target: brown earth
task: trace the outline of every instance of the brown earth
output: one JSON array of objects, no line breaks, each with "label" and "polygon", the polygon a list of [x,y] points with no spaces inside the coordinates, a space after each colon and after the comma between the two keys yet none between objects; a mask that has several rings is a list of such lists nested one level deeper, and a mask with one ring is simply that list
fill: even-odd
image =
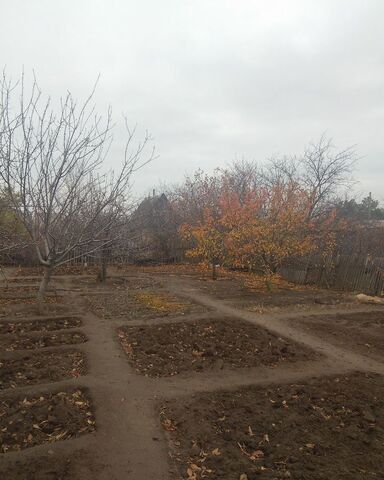
[{"label": "brown earth", "polygon": [[18,334],[27,332],[38,331],[42,332],[47,331],[64,329],[78,327],[81,325],[81,319],[77,317],[59,317],[61,318],[41,319],[15,322],[13,321],[3,321],[0,325],[0,334],[16,333]]},{"label": "brown earth", "polygon": [[255,274],[218,269],[218,276],[217,280],[212,280],[209,269],[196,265],[170,265],[166,266],[125,267],[124,271],[134,276],[138,272],[158,278],[163,278],[166,271],[169,279],[179,278],[193,288],[197,288],[200,292],[208,294],[215,299],[220,300],[239,308],[249,309],[257,313],[285,310],[315,310],[320,309],[355,307],[357,302],[353,295],[343,292],[303,285],[294,284],[277,277],[271,280],[271,291],[267,285],[264,278]]},{"label": "brown earth", "polygon": [[0,337],[0,347],[6,351],[23,350],[35,349],[62,345],[77,344],[86,342],[88,340],[82,332],[61,332],[59,331],[55,333],[36,336],[21,335],[15,336],[10,336],[8,335]]},{"label": "brown earth", "polygon": [[10,358],[0,359],[0,390],[42,383],[48,383],[60,381],[66,378],[77,377],[86,373],[86,368],[85,359],[83,353],[78,351],[71,350],[60,352],[39,353],[24,355],[15,358]]},{"label": "brown earth", "polygon": [[37,294],[38,290],[38,285],[8,285],[10,286],[1,287],[0,289],[0,293],[1,297],[11,294],[15,295],[16,294],[20,294],[20,293],[24,295],[27,293],[32,293]]},{"label": "brown earth", "polygon": [[[52,319],[55,315],[76,316],[83,322],[76,329],[89,340],[75,347],[82,353],[89,368],[84,376],[64,378],[52,383],[41,377],[38,384],[19,385],[0,391],[0,402],[9,402],[9,408],[0,421],[8,422],[13,414],[23,416],[20,402],[25,398],[42,398],[62,392],[85,391],[94,408],[97,430],[86,436],[81,420],[75,425],[66,441],[46,442],[0,455],[0,478],[22,480],[176,480],[175,461],[183,470],[183,480],[202,479],[202,470],[177,462],[176,449],[189,442],[189,432],[185,432],[184,439],[168,442],[168,435],[178,435],[170,418],[176,413],[192,419],[195,411],[176,410],[177,406],[190,405],[198,398],[207,398],[207,405],[196,404],[196,412],[211,413],[209,399],[221,398],[227,416],[223,421],[240,440],[238,449],[247,466],[263,466],[260,460],[265,459],[267,469],[246,478],[243,470],[236,480],[254,480],[258,478],[291,478],[296,480],[324,478],[339,480],[338,473],[328,475],[334,462],[344,474],[343,480],[379,479],[383,469],[376,448],[378,440],[382,444],[382,377],[371,373],[384,375],[384,363],[359,353],[347,345],[339,345],[289,322],[289,318],[297,319],[308,311],[321,314],[347,313],[359,308],[345,296],[337,303],[338,292],[311,290],[278,282],[271,294],[259,280],[249,276],[233,276],[213,284],[204,271],[183,266],[184,271],[172,268],[140,269],[120,269],[104,286],[84,274],[78,277],[63,275],[52,280],[61,288],[63,304],[46,304],[42,310],[37,304],[19,304],[2,306],[0,316],[13,323]],[[266,336],[284,339],[284,345],[296,345],[313,352],[310,357],[266,365],[232,368],[225,355],[219,359],[219,368],[205,368],[201,371],[186,370],[181,375],[152,378],[137,374],[130,365],[118,341],[117,331],[128,319],[132,327],[170,325],[202,324],[213,319],[218,322],[230,319]],[[93,315],[86,298],[98,298],[110,298],[106,314]],[[299,445],[297,455],[291,453],[293,470],[275,462],[274,452],[281,455]],[[232,439],[203,453],[218,459],[223,458],[222,451],[234,452]],[[234,462],[224,461],[221,478],[231,479],[239,455],[234,454]],[[58,357],[68,350],[68,345],[58,345],[51,349],[36,350],[37,355],[51,354]],[[15,360],[36,353],[4,352],[3,360]],[[244,444],[248,438],[260,438],[275,449],[270,451],[263,445]],[[284,436],[271,423],[291,419]],[[339,430],[327,430],[329,425],[340,426],[342,421],[351,428],[343,437]],[[210,439],[211,415],[201,430]],[[158,403],[173,407],[159,418]],[[201,455],[198,444],[190,453],[197,463]],[[32,339],[44,337],[48,333],[36,331],[26,336]],[[319,424],[319,438],[305,440],[306,418],[308,435],[315,436]],[[37,428],[25,421],[27,438]],[[260,394],[268,390],[279,408]],[[208,344],[198,345],[197,355],[210,349]],[[180,343],[191,343],[189,330],[184,337],[180,336]],[[259,298],[264,298],[264,315],[259,314]],[[346,469],[351,465],[366,470],[349,473]],[[241,286],[251,293],[243,296],[235,290]],[[1,337],[17,340],[17,334],[9,333]],[[304,391],[292,391],[292,385],[304,386]],[[331,378],[340,378],[340,392]],[[218,297],[219,282],[227,285]],[[305,293],[301,300],[300,293],[284,293],[284,289]],[[140,308],[125,300],[131,296]],[[322,416],[330,412],[334,415],[328,421]],[[289,303],[288,296],[304,304]],[[311,472],[306,453],[315,467]],[[356,458],[349,461],[347,456],[353,451]],[[21,430],[15,433],[19,441],[21,435]],[[358,369],[365,373],[352,375]],[[252,425],[246,425],[248,418],[252,419]],[[374,471],[373,462],[381,468]],[[208,354],[206,362],[210,365],[211,358]],[[174,455],[172,466],[167,462]],[[368,410],[358,409],[364,404]],[[274,470],[275,477],[267,476]]]},{"label": "brown earth", "polygon": [[[13,297],[9,295],[3,299],[0,295],[0,308],[9,306],[22,304],[29,305],[34,305],[38,306],[40,305],[36,295],[27,293],[22,297],[20,294]],[[48,294],[44,299],[44,303],[48,305],[49,304],[60,303],[63,301],[63,297],[59,296],[53,295]]]},{"label": "brown earth", "polygon": [[120,288],[115,288],[106,292],[97,292],[97,294],[85,294],[90,310],[102,318],[108,318],[123,317],[126,321],[156,317],[168,317],[174,315],[183,315],[205,311],[201,306],[185,301],[181,301],[166,293],[159,291],[155,292],[148,289],[134,289],[124,287]]},{"label": "brown earth", "polygon": [[378,311],[340,314],[311,316],[290,320],[290,324],[316,335],[332,343],[372,357],[380,360],[384,360],[384,309]]},{"label": "brown earth", "polygon": [[49,455],[43,456],[22,461],[10,462],[2,462],[0,465],[0,478],[7,480],[68,480],[88,478],[94,478],[98,473],[100,468],[95,465],[95,461],[89,453],[81,450],[74,452],[70,455],[66,456],[58,455],[52,451]]},{"label": "brown earth", "polygon": [[322,289],[294,286],[285,282],[281,285],[278,284],[273,287],[270,293],[263,283],[257,282],[254,286],[241,276],[236,276],[233,278],[224,278],[213,281],[208,278],[204,277],[192,280],[191,283],[202,291],[207,293],[217,299],[222,300],[237,307],[260,313],[271,311],[278,311],[282,309],[289,310],[295,309],[308,310],[344,306],[355,302],[351,295],[340,292],[331,291]]},{"label": "brown earth", "polygon": [[174,479],[254,480],[258,479],[333,480],[362,480],[383,478],[384,461],[382,452],[384,443],[384,378],[372,375],[357,374],[325,378],[285,385],[270,385],[262,388],[253,386],[238,390],[196,395],[190,398],[165,401],[160,410],[162,423],[169,436],[175,472]]},{"label": "brown earth", "polygon": [[318,356],[304,346],[286,340],[248,323],[237,319],[224,318],[220,319],[208,319],[179,323],[132,327],[124,327],[119,330],[119,337],[132,365],[136,371],[151,377],[170,376],[189,371],[203,371],[209,369],[252,367],[263,365],[275,366],[283,362],[314,359]]},{"label": "brown earth", "polygon": [[[53,275],[90,275],[96,275],[100,268],[97,266],[81,266],[73,265],[64,265],[55,269]],[[44,271],[43,267],[24,267],[13,270],[14,275],[22,277],[27,276],[35,276],[40,277],[43,275]]]},{"label": "brown earth", "polygon": [[0,452],[16,451],[45,443],[66,439],[85,433],[95,431],[95,422],[87,394],[80,390],[35,396],[7,399],[0,401]]},{"label": "brown earth", "polygon": [[33,283],[36,288],[38,288],[39,284],[39,280],[41,280],[41,279],[40,275],[39,277],[15,277],[9,278],[7,277],[5,281],[5,286],[2,288],[6,288],[9,286],[7,285],[12,285],[17,284],[15,285],[25,284],[29,284]]},{"label": "brown earth", "polygon": [[9,319],[13,318],[20,319],[42,316],[41,317],[49,316],[68,315],[72,315],[76,313],[76,305],[68,305],[61,303],[45,303],[41,305],[35,302],[33,303],[21,303],[10,305],[0,305],[0,319]]}]

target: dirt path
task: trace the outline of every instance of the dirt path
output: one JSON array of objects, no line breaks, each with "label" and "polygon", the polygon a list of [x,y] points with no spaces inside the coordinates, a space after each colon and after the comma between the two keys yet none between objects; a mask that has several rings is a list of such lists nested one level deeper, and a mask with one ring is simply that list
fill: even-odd
[{"label": "dirt path", "polygon": [[[82,327],[75,329],[83,332],[89,338],[87,343],[73,347],[86,353],[89,373],[83,377],[50,384],[33,386],[17,390],[31,392],[54,391],[71,385],[88,388],[95,408],[97,432],[78,438],[30,448],[14,453],[6,454],[7,460],[28,458],[48,452],[57,455],[69,453],[83,448],[91,454],[92,470],[85,466],[78,470],[78,476],[73,480],[171,480],[168,465],[167,445],[155,409],[155,403],[162,397],[173,397],[224,388],[232,388],[244,385],[296,381],[316,376],[349,372],[355,370],[376,372],[384,375],[384,364],[332,345],[327,342],[284,323],[285,314],[261,315],[234,308],[192,287],[188,280],[169,276],[163,279],[166,286],[175,295],[188,298],[211,309],[209,313],[175,318],[169,321],[176,322],[222,315],[242,319],[303,344],[323,354],[324,359],[288,364],[274,369],[266,367],[184,374],[173,377],[153,379],[138,375],[131,368],[119,343],[116,330],[122,323],[121,319],[102,319],[90,313],[83,304],[81,308]],[[82,303],[81,292],[75,292],[68,286],[66,294],[66,301],[77,306]],[[157,320],[135,321],[134,325],[147,325]]]},{"label": "dirt path", "polygon": [[[332,363],[332,365],[337,366],[342,370],[356,370],[369,371],[384,374],[384,364],[371,359],[367,357],[335,346],[317,337],[304,332],[299,328],[293,327],[284,322],[284,319],[308,315],[308,312],[293,313],[265,314],[257,314],[238,309],[225,304],[225,302],[215,299],[190,286],[186,280],[181,280],[168,279],[168,286],[173,293],[187,298],[206,306],[219,313],[236,318],[242,319],[267,329],[277,334],[301,343],[326,356]],[[323,310],[319,314],[323,315],[327,314],[327,310]],[[345,311],[332,309],[332,313]],[[359,310],[364,311],[370,310],[366,308]],[[325,361],[324,365],[326,370],[327,363]]]}]

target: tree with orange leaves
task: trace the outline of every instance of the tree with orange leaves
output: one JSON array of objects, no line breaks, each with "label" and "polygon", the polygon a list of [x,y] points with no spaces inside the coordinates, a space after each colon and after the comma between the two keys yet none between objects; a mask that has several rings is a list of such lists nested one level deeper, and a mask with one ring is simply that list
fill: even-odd
[{"label": "tree with orange leaves", "polygon": [[216,264],[223,261],[225,257],[225,251],[224,234],[220,220],[213,214],[212,209],[206,208],[203,212],[203,219],[195,225],[183,224],[180,228],[180,233],[183,239],[191,243],[193,247],[186,251],[188,256],[200,258],[205,263],[211,266],[212,270],[212,278],[216,280]]},{"label": "tree with orange leaves", "polygon": [[295,183],[285,186],[276,186],[270,189],[261,189],[249,193],[241,203],[234,193],[224,195],[221,200],[223,204],[221,223],[225,230],[225,244],[229,260],[234,266],[251,270],[261,270],[266,276],[268,286],[270,278],[287,258],[306,255],[315,248],[314,237],[314,224],[308,220],[308,208],[305,195]]}]

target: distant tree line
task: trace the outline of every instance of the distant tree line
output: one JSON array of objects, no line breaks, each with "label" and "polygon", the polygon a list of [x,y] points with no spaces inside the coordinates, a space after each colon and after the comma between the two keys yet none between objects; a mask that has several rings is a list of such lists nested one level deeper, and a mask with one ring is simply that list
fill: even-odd
[{"label": "distant tree line", "polygon": [[78,260],[96,259],[100,265],[99,280],[105,280],[109,261],[153,262],[176,261],[195,258],[211,265],[213,276],[217,264],[263,273],[268,278],[279,270],[286,260],[318,254],[324,257],[335,254],[361,253],[382,256],[384,211],[370,194],[361,201],[342,199],[353,183],[352,174],[357,157],[353,148],[338,150],[325,135],[318,142],[310,143],[301,155],[293,157],[275,157],[264,163],[237,161],[227,168],[216,170],[212,175],[200,170],[188,176],[180,184],[165,188],[163,194],[150,196],[137,205],[132,199],[130,190],[132,175],[155,157],[148,133],[139,141],[134,130],[130,130],[126,121],[126,140],[119,167],[114,173],[105,166],[113,131],[111,110],[103,117],[96,113],[93,104],[94,90],[81,104],[69,93],[53,108],[51,100],[43,96],[35,80],[26,89],[23,75],[17,82],[10,81],[4,73],[0,83],[0,258],[12,257],[21,263],[26,260],[40,264],[44,271],[38,298],[43,299],[52,274],[57,267]]},{"label": "distant tree line", "polygon": [[[180,184],[165,189],[165,195],[150,197],[143,202],[140,210],[146,210],[146,215],[140,215],[141,223],[140,231],[145,233],[146,243],[137,242],[137,261],[158,261],[180,259],[185,256],[199,259],[212,266],[214,276],[215,264],[261,272],[267,276],[273,275],[286,261],[313,255],[325,257],[339,253],[369,253],[373,255],[383,255],[383,228],[380,222],[384,217],[384,211],[370,194],[360,201],[356,199],[342,200],[354,182],[352,176],[357,157],[353,148],[337,150],[330,139],[322,136],[318,142],[309,144],[301,156],[273,158],[262,164],[246,161],[235,162],[226,169],[217,169],[212,175],[200,170],[189,176]],[[140,245],[145,245],[144,254],[140,255]]]}]

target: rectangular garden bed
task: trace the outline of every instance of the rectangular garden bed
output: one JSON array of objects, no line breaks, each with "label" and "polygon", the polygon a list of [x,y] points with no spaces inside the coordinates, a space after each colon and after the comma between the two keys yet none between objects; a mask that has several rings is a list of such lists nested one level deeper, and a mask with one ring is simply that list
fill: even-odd
[{"label": "rectangular garden bed", "polygon": [[62,455],[58,453],[29,458],[22,460],[10,460],[7,456],[3,456],[0,466],[0,478],[6,480],[82,480],[85,478],[90,479],[97,478],[97,473],[100,468],[97,464],[94,457],[85,450],[77,450],[68,455]]},{"label": "rectangular garden bed", "polygon": [[85,357],[82,352],[71,350],[70,351],[49,353],[40,353],[24,355],[17,358],[0,359],[0,389],[13,388],[42,383],[48,383],[62,380],[66,378],[77,377],[86,373]]},{"label": "rectangular garden bed", "polygon": [[78,332],[59,332],[56,333],[40,335],[19,335],[15,336],[9,335],[0,338],[0,350],[3,349],[6,351],[23,350],[35,349],[65,345],[77,344],[86,342],[87,340],[86,336],[82,333]]},{"label": "rectangular garden bed", "polygon": [[33,320],[23,321],[0,321],[0,334],[15,333],[22,333],[34,331],[47,331],[56,330],[79,327],[82,323],[80,317],[71,317],[67,317],[53,318]]},{"label": "rectangular garden bed", "polygon": [[202,306],[178,299],[175,297],[165,293],[157,293],[145,290],[132,290],[125,287],[121,289],[116,289],[106,292],[96,292],[86,295],[90,308],[95,314],[103,318],[122,317],[126,320],[142,319],[157,317],[165,317],[175,315],[183,315],[191,313],[202,312],[206,310]]},{"label": "rectangular garden bed", "polygon": [[88,396],[84,391],[78,389],[73,391],[24,397],[0,400],[0,453],[15,451],[49,442],[53,442],[79,436],[81,434],[95,431],[95,423]]},{"label": "rectangular garden bed", "polygon": [[339,314],[310,316],[290,321],[293,325],[311,333],[314,333],[324,339],[338,346],[374,357],[380,360],[384,359],[384,310],[380,311],[358,312]]},{"label": "rectangular garden bed", "polygon": [[304,383],[261,387],[254,386],[236,390],[196,395],[189,398],[165,401],[160,410],[161,422],[168,436],[173,468],[172,479],[195,480],[205,479],[224,480],[287,479],[314,480],[376,480],[383,477],[384,411],[384,378],[375,375],[356,374],[352,375],[315,379]]},{"label": "rectangular garden bed", "polygon": [[133,367],[140,373],[152,377],[169,376],[174,375],[187,371],[200,371],[215,368],[221,368],[254,367],[262,365],[273,366],[284,362],[313,359],[320,356],[304,346],[276,336],[268,331],[244,321],[236,319],[206,319],[190,322],[186,322],[138,327],[121,327],[118,334],[124,349]]}]

